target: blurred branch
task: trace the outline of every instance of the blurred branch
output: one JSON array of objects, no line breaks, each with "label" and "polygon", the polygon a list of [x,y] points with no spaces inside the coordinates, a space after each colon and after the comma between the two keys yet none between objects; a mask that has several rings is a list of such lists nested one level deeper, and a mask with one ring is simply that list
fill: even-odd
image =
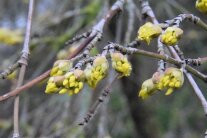
[{"label": "blurred branch", "polygon": [[4,70],[0,75],[0,79],[4,79],[18,68],[22,65],[18,62],[17,62],[10,67]]},{"label": "blurred branch", "polygon": [[[18,62],[21,66],[19,74],[18,82],[17,83],[17,88],[15,89],[18,89],[23,83],[26,70],[26,67],[28,63],[29,47],[30,38],[31,32],[32,19],[34,4],[34,0],[30,0],[29,3],[29,7],[27,23],[26,32],[24,43],[22,51],[22,55],[19,61]],[[14,105],[14,116],[13,114],[14,122],[14,127],[13,138],[18,138],[20,137],[19,132],[19,98],[18,94],[15,98]]]},{"label": "blurred branch", "polygon": [[178,3],[177,1],[173,0],[167,0],[167,4],[168,2],[169,4],[183,13],[190,13],[187,9]]},{"label": "blurred branch", "polygon": [[[201,27],[205,30],[207,31],[207,24],[198,17],[192,14],[181,14],[176,17],[170,20],[166,20],[164,24],[164,28],[169,27],[167,26],[173,25],[180,26],[180,22],[181,23],[186,20],[187,21],[189,21],[195,24],[196,25],[200,26]],[[161,25],[163,25],[162,23]]]},{"label": "blurred branch", "polygon": [[131,35],[134,29],[135,15],[134,10],[135,12],[135,8],[132,0],[128,0],[127,5],[127,9],[129,14],[128,25],[127,23],[128,28],[125,36],[125,43],[130,41],[131,37]]},{"label": "blurred branch", "polygon": [[50,21],[48,26],[46,27],[48,28],[59,25],[60,24],[62,24],[60,23],[66,20],[68,20],[73,17],[76,16],[80,15],[81,13],[80,9],[76,9],[71,11],[66,11],[62,16],[58,16],[54,18],[53,17],[51,21]]}]

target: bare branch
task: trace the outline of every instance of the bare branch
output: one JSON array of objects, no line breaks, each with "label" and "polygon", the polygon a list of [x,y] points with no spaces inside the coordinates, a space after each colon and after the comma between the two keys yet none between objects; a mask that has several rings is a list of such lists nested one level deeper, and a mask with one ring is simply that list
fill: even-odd
[{"label": "bare branch", "polygon": [[95,114],[96,112],[104,101],[108,96],[109,95],[111,91],[110,90],[113,84],[117,78],[118,78],[119,74],[116,74],[114,78],[113,78],[111,82],[109,82],[107,86],[106,86],[98,99],[93,105],[90,109],[89,111],[84,118],[79,124],[78,122],[78,125],[83,126],[87,125],[88,123]]},{"label": "bare branch", "polygon": [[[100,32],[102,32],[104,27],[106,23],[108,23],[111,19],[113,17],[121,11],[122,11],[124,3],[127,1],[125,0],[117,0],[112,6],[111,8],[107,13],[105,17],[96,24],[93,28],[94,29]],[[49,76],[50,70],[47,71],[36,78],[34,79],[22,86],[1,96],[0,97],[0,101],[2,101],[9,98],[14,96],[31,87],[36,84],[45,79]],[[73,58],[79,54],[95,37],[96,36],[96,32],[94,36],[94,33],[91,37],[91,34],[79,47],[73,54],[69,55],[70,56],[66,59],[70,59]]]},{"label": "bare branch", "polygon": [[0,74],[0,79],[4,79],[18,68],[21,66],[19,62],[16,62],[16,63],[12,65],[12,66],[5,70]]},{"label": "bare branch", "polygon": [[[17,62],[21,64],[21,66],[19,76],[17,84],[17,88],[15,89],[17,89],[23,84],[26,68],[28,60],[29,50],[30,35],[31,33],[32,18],[34,5],[34,0],[30,0],[29,5],[29,9],[27,23],[26,34],[24,42],[24,45],[22,51],[22,55],[19,61]],[[14,127],[13,138],[18,138],[20,137],[19,132],[19,97],[18,94],[15,98],[14,105]]]}]

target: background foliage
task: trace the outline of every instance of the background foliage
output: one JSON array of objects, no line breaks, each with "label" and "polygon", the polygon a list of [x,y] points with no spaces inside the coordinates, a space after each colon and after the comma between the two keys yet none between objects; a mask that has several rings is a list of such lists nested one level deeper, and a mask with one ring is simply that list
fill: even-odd
[{"label": "background foliage", "polygon": [[[159,137],[170,138],[179,137],[185,138],[202,137],[206,129],[205,117],[201,106],[187,81],[185,83],[184,87],[169,96],[165,96],[162,92],[156,94],[144,101],[136,96],[142,82],[150,77],[156,71],[157,65],[157,60],[139,56],[135,56],[131,59],[133,66],[133,72],[129,78],[124,78],[116,82],[109,99],[101,108],[90,123],[83,129],[79,127],[74,127],[84,116],[90,106],[95,101],[111,75],[99,84],[97,88],[93,90],[87,87],[79,94],[71,97],[62,95],[46,95],[44,92],[46,81],[41,83],[21,94],[20,111],[20,128],[22,136],[31,137],[137,137],[152,137],[154,138]],[[103,17],[107,10],[114,1],[112,0],[61,0],[36,0],[35,5],[35,10],[33,22],[31,45],[31,53],[30,60],[26,74],[26,82],[39,75],[44,71],[51,67],[56,58],[58,51],[63,48],[65,42],[76,34],[79,34],[88,30],[99,20]],[[24,33],[26,22],[28,0],[22,0],[16,1],[10,0],[0,0],[0,27],[20,30]],[[195,2],[184,0],[151,0],[150,3],[154,11],[160,22],[170,19],[181,13],[192,13],[198,16],[206,22],[206,16],[198,12],[195,8]],[[186,53],[186,57],[196,58],[206,56],[207,47],[204,45],[207,41],[205,31],[189,23],[183,23],[182,26],[184,33],[180,43],[181,49]],[[125,39],[127,30],[129,27],[128,23],[130,10],[126,4],[124,11],[113,19],[104,31],[104,39],[97,45],[99,52],[108,41],[118,42],[122,44],[126,43]],[[12,124],[13,98],[0,103],[0,137],[9,137],[12,133]],[[4,44],[0,44],[0,71],[12,64],[20,54],[21,44],[11,47]],[[137,30],[142,23],[138,20],[139,14],[139,1],[134,1],[137,7],[134,11],[134,20],[133,31],[130,38],[131,42],[136,36]],[[16,86],[16,79],[0,81],[0,95]],[[206,96],[205,92],[207,88],[206,84],[197,79],[199,85]],[[146,46],[144,48],[151,51],[156,51],[155,42],[150,47]],[[204,65],[198,69],[205,74],[207,66]],[[110,74],[115,73],[111,70]]]}]

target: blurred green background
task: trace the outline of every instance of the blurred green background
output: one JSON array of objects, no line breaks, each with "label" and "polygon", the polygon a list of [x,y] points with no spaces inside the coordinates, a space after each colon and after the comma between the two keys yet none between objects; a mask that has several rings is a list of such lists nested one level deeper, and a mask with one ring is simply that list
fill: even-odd
[{"label": "blurred green background", "polygon": [[[186,79],[183,87],[169,96],[165,96],[163,92],[159,92],[146,100],[142,100],[136,96],[143,81],[151,77],[157,68],[157,60],[140,56],[134,56],[131,60],[133,67],[133,72],[129,78],[123,78],[119,80],[113,85],[112,92],[108,98],[85,128],[77,127],[77,123],[82,120],[90,107],[101,93],[104,87],[114,73],[112,69],[109,76],[93,90],[86,85],[83,91],[77,95],[70,97],[66,95],[48,95],[44,93],[46,80],[24,92],[20,96],[20,128],[21,136],[35,138],[46,138],[83,137],[90,138],[103,137],[107,138],[111,137],[116,138],[192,138],[204,137],[207,126],[206,120],[203,109],[197,97]],[[26,74],[25,82],[34,78],[51,67],[56,59],[57,55],[59,51],[67,51],[70,47],[64,47],[64,43],[75,35],[80,34],[90,29],[94,25],[104,16],[108,9],[115,1],[110,0],[35,0],[35,7],[34,16],[32,24],[31,53],[28,67]],[[137,30],[142,23],[140,20],[140,5],[138,0],[128,0],[123,12],[113,18],[112,20],[104,30],[103,39],[97,45],[96,51],[101,51],[103,47],[109,41],[125,44],[136,39]],[[28,6],[28,0],[0,0],[0,27],[2,27],[21,30],[24,36]],[[179,43],[187,58],[194,58],[206,56],[207,46],[206,48],[207,39],[206,32],[200,28],[188,22],[183,22],[181,27],[184,31],[184,35]],[[173,18],[179,14],[184,13],[192,13],[207,22],[206,16],[195,9],[195,1],[181,0],[149,0],[150,4],[160,22]],[[0,103],[0,138],[11,137],[13,129],[12,124],[13,102],[13,98]],[[0,72],[16,61],[21,52],[22,45],[8,46],[4,44],[0,44]],[[1,95],[10,90],[15,88],[17,79],[10,80],[0,80],[0,93]],[[194,77],[206,97],[207,85],[200,80]],[[156,40],[150,46],[144,45],[140,48],[147,50],[156,52]],[[206,74],[207,65],[203,65],[195,68]],[[80,44],[76,43],[74,47]]]}]

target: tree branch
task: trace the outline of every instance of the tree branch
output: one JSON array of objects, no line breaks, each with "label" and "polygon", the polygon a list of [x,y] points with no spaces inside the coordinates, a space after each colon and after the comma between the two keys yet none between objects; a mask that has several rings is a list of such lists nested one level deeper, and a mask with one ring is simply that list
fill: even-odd
[{"label": "tree branch", "polygon": [[[127,1],[125,0],[117,0],[112,6],[111,8],[107,13],[105,17],[96,24],[93,28],[94,29],[101,32],[103,31],[103,28],[111,19],[113,17],[121,11],[122,11],[124,3]],[[3,95],[1,96],[0,97],[0,101],[2,101],[9,98],[14,96],[20,93],[24,90],[26,90],[36,84],[45,79],[49,76],[50,72],[50,69],[34,79],[30,81],[24,85]],[[86,38],[86,39],[73,54],[69,55],[70,56],[66,59],[70,59],[78,55],[89,43],[93,40],[95,36],[93,35],[91,36],[90,34],[90,36]]]},{"label": "tree branch", "polygon": [[[18,62],[21,66],[18,80],[17,85],[17,89],[23,84],[26,68],[28,62],[29,48],[30,37],[31,31],[32,19],[34,4],[34,0],[30,0],[29,3],[29,8],[28,17],[27,21],[26,34],[22,51],[22,55],[19,61]],[[19,98],[18,94],[15,98],[14,105],[14,116],[13,114],[14,122],[14,127],[13,138],[18,138],[20,137],[19,132]]]},{"label": "tree branch", "polygon": [[118,78],[119,74],[116,74],[114,78],[113,78],[111,82],[108,83],[108,84],[104,89],[100,96],[93,105],[90,109],[89,111],[81,122],[78,123],[78,125],[83,126],[87,125],[88,123],[95,114],[96,112],[104,101],[108,96],[109,95],[111,91],[110,90],[113,84],[117,78]]},{"label": "tree branch", "polygon": [[[179,24],[185,19],[189,19],[187,20],[192,21],[196,24],[197,24],[202,27],[206,30],[207,29],[207,25],[201,20],[197,17],[192,15],[193,14],[182,14],[172,20],[169,20],[166,22],[169,26],[170,23],[175,25],[175,24],[179,26]],[[188,72],[184,70],[184,72],[188,79],[195,92],[203,106],[205,114],[207,115],[207,103],[204,96],[203,95],[201,91],[197,85],[195,81],[191,75],[192,74],[186,73]],[[149,11],[147,12],[145,12],[148,17],[154,22],[156,22],[157,21],[159,23],[155,16],[152,10],[149,10],[152,8],[145,9]],[[179,56],[176,51],[175,51],[173,47],[169,47],[169,49],[170,51],[177,60],[181,60]],[[148,3],[148,1],[149,0],[141,0],[141,2],[145,2]],[[201,77],[201,74],[197,72],[196,72],[199,77]],[[206,81],[206,78],[205,75],[203,79]],[[148,5],[148,7],[150,7],[149,4]],[[189,67],[187,68],[191,68],[191,69],[193,68]]]}]

